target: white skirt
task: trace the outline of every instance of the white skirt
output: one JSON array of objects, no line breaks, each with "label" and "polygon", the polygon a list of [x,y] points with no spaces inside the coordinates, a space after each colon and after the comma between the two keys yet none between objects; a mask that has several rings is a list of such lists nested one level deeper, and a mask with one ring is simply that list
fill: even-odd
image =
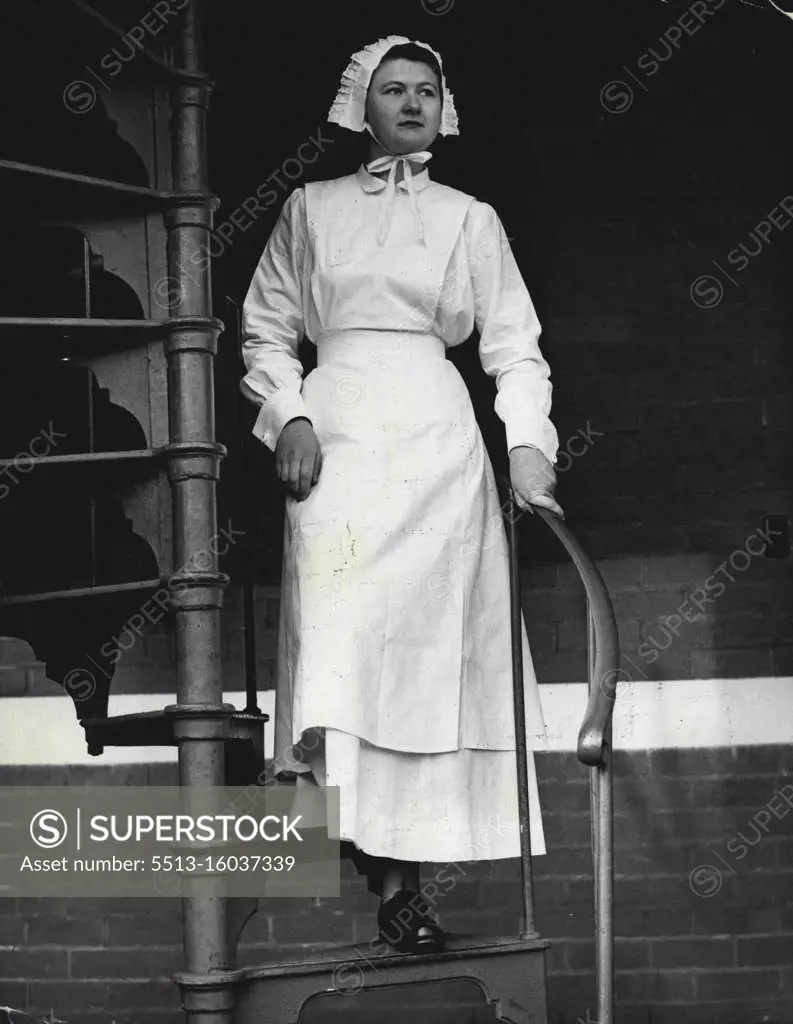
[{"label": "white skirt", "polygon": [[[304,381],[303,396],[323,451],[319,483],[304,503],[288,499],[276,694],[276,767],[298,771],[318,785],[340,787],[340,835],[371,855],[426,863],[519,857],[507,546],[496,483],[465,385],[446,355],[442,340],[428,334],[366,330],[326,336],[318,341],[318,366]],[[524,629],[524,683],[527,739],[532,750],[545,747],[545,732],[538,691]],[[533,756],[529,754],[532,853],[545,852]]]}]

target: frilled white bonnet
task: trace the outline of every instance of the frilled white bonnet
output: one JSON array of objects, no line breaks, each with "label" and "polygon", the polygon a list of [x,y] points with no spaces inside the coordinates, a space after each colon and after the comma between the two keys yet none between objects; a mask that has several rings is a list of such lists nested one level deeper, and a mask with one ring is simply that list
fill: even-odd
[{"label": "frilled white bonnet", "polygon": [[353,54],[342,76],[339,89],[328,115],[328,121],[357,132],[365,131],[366,124],[366,97],[371,78],[386,53],[394,46],[413,43],[431,52],[441,68],[441,82],[443,95],[440,135],[459,135],[458,119],[453,97],[447,86],[440,54],[427,44],[398,35],[389,35]]}]

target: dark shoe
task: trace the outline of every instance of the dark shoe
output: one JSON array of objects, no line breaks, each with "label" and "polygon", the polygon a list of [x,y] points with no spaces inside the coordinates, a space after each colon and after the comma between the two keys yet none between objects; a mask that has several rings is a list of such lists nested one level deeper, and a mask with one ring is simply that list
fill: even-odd
[{"label": "dark shoe", "polygon": [[380,938],[398,952],[405,953],[432,953],[444,950],[446,943],[446,935],[433,919],[431,909],[422,895],[410,890],[401,890],[388,900],[381,904],[377,917]]}]

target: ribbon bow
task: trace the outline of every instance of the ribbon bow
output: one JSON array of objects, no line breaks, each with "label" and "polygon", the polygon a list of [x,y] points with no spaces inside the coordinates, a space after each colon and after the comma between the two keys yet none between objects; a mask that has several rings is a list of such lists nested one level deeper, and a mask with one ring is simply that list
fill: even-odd
[{"label": "ribbon bow", "polygon": [[428,150],[413,153],[401,155],[387,155],[377,158],[366,165],[367,171],[372,174],[382,173],[388,170],[383,206],[379,222],[377,239],[380,246],[384,245],[391,223],[396,196],[396,175],[398,167],[401,163],[403,170],[403,178],[413,212],[416,219],[422,244],[425,244],[424,231],[416,200],[415,192],[412,185],[413,175],[410,165],[411,161],[425,165],[433,155]]}]

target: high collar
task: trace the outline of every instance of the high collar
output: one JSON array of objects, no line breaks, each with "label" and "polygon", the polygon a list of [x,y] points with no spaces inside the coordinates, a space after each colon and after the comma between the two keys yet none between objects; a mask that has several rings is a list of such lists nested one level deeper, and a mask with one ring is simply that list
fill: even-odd
[{"label": "high collar", "polygon": [[[362,164],[356,173],[356,177],[362,189],[368,193],[375,193],[383,191],[387,185],[387,176],[372,175],[366,168],[365,164]],[[430,179],[426,165],[421,171],[413,174],[411,183],[414,191],[421,191],[429,185]],[[403,192],[407,192],[407,187],[404,178],[395,186]]]}]

